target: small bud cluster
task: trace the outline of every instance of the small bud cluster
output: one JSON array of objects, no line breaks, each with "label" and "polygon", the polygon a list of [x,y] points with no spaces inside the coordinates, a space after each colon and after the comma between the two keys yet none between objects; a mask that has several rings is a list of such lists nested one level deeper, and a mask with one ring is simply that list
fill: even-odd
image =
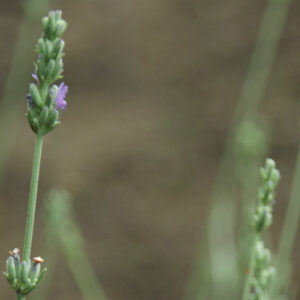
[{"label": "small bud cluster", "polygon": [[265,248],[263,242],[259,241],[256,245],[255,268],[255,276],[253,279],[253,292],[250,299],[253,300],[268,300],[267,292],[270,285],[275,275],[275,267],[270,266],[271,258],[271,253],[269,249]]},{"label": "small bud cluster", "polygon": [[273,209],[272,207],[274,202],[275,196],[275,190],[279,182],[280,178],[280,174],[276,167],[275,163],[271,158],[266,160],[265,168],[261,168],[261,174],[263,183],[258,193],[258,203],[256,207],[256,211],[254,217],[254,225],[257,233],[261,233],[265,229],[271,225],[272,221],[272,213]]},{"label": "small bud cluster", "polygon": [[16,248],[9,252],[9,257],[6,263],[6,271],[4,274],[8,281],[11,287],[15,290],[17,294],[26,295],[32,291],[39,283],[46,271],[46,269],[41,270],[41,264],[44,260],[40,257],[36,257],[31,260],[21,262],[20,257],[20,249]]},{"label": "small bud cluster", "polygon": [[32,75],[35,82],[29,85],[29,92],[27,96],[28,104],[27,118],[31,127],[34,132],[43,135],[54,129],[60,122],[58,121],[59,115],[61,110],[65,110],[67,104],[65,100],[68,88],[63,82],[58,86],[54,84],[55,81],[62,78],[63,66],[62,56],[64,55],[63,50],[65,44],[61,37],[66,28],[67,24],[61,17],[61,11],[50,11],[48,16],[42,19],[43,33],[37,44],[38,61],[35,65],[35,71]]},{"label": "small bud cluster", "polygon": [[269,300],[268,294],[268,290],[275,273],[275,269],[270,265],[271,261],[271,253],[269,249],[265,248],[263,243],[260,239],[260,233],[272,224],[272,208],[275,198],[275,191],[280,179],[280,174],[276,167],[275,162],[271,159],[267,159],[264,168],[261,168],[262,184],[258,192],[258,201],[254,217],[254,225],[256,238],[253,250],[254,250],[254,257],[253,274],[251,271],[250,283],[251,281],[251,291],[247,300]]}]

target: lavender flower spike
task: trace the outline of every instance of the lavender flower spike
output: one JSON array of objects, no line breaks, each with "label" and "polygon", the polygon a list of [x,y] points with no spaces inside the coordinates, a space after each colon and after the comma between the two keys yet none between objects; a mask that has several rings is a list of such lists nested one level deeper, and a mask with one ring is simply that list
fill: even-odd
[{"label": "lavender flower spike", "polygon": [[63,83],[65,82],[62,82],[59,86],[57,91],[56,100],[55,98],[56,104],[56,109],[59,110],[66,110],[67,102],[66,104],[65,98],[68,91],[68,86]]}]

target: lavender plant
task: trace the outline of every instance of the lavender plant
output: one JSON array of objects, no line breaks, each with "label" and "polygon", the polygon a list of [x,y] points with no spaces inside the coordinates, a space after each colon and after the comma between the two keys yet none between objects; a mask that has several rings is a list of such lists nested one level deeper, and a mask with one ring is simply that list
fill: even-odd
[{"label": "lavender plant", "polygon": [[[278,47],[286,21],[291,1],[287,0],[280,1],[268,0],[249,65],[232,123],[232,128],[227,139],[213,190],[211,211],[209,216],[208,235],[213,232],[213,228],[219,228],[218,232],[223,231],[229,208],[224,211],[224,215],[217,219],[213,216],[219,211],[230,201],[235,198],[240,184],[241,189],[240,198],[242,198],[242,209],[247,221],[247,212],[249,208],[249,192],[256,188],[257,178],[255,170],[264,154],[267,143],[265,129],[256,126],[259,116],[258,109],[263,97],[277,52]],[[243,224],[240,236],[239,249],[233,242],[231,248],[235,252],[224,252],[222,247],[224,235],[218,233],[213,237],[209,239],[209,249],[211,268],[203,267],[207,263],[196,262],[196,268],[200,267],[202,270],[196,271],[192,274],[201,274],[208,271],[211,280],[211,288],[217,296],[213,299],[225,298],[236,298],[240,286],[239,273],[225,273],[223,266],[214,259],[222,254],[227,259],[228,255],[234,260],[240,259],[240,266],[244,266],[244,255],[248,252],[244,245],[248,240],[248,227]],[[201,294],[203,289],[200,280],[192,275],[189,290],[198,290],[201,284]],[[229,212],[233,215],[231,232],[233,232],[235,223],[237,219],[236,211]],[[192,292],[188,292],[185,299],[190,300],[198,299]],[[252,130],[257,132],[250,137],[244,134],[245,126],[247,131]],[[259,147],[252,148],[252,145],[248,145],[249,141],[253,142],[253,138],[257,138],[256,142]],[[218,278],[225,278],[226,283],[220,287]],[[248,152],[251,148],[255,151],[255,155]],[[259,144],[261,139],[266,145]],[[243,133],[243,142],[239,139]],[[234,257],[234,253],[238,254],[238,258]],[[217,235],[222,238],[217,240]],[[219,265],[218,270],[214,267]],[[233,270],[237,268],[229,268]]]},{"label": "lavender plant", "polygon": [[30,188],[24,243],[23,256],[21,261],[20,254],[20,250],[17,248],[9,252],[9,257],[7,261],[7,268],[4,274],[11,286],[17,294],[17,299],[22,300],[37,286],[45,273],[46,269],[41,271],[42,258],[36,257],[30,260],[31,252],[37,196],[40,165],[43,141],[44,136],[59,124],[59,118],[61,111],[66,109],[67,104],[65,100],[68,88],[63,82],[58,86],[54,84],[57,80],[62,78],[63,66],[62,55],[63,57],[64,42],[61,37],[68,24],[63,20],[61,11],[50,11],[48,16],[42,18],[43,33],[37,44],[37,48],[38,58],[35,64],[35,70],[32,76],[35,82],[29,85],[29,92],[27,96],[27,118],[32,129],[36,134],[36,141],[34,153],[31,183]]},{"label": "lavender plant", "polygon": [[242,300],[268,300],[268,290],[269,288],[275,273],[275,269],[270,265],[271,257],[270,251],[266,248],[261,240],[261,233],[272,224],[272,209],[275,197],[275,190],[280,179],[280,174],[276,167],[275,162],[271,159],[267,159],[264,168],[261,168],[262,185],[258,193],[258,202],[257,202],[253,220],[254,236],[252,247],[249,267],[249,271],[244,288]]}]

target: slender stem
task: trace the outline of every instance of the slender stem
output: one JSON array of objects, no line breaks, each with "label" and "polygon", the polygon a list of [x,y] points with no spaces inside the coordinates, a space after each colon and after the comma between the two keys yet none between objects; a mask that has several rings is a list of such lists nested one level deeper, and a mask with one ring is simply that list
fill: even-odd
[{"label": "slender stem", "polygon": [[277,270],[280,270],[277,275],[273,287],[273,293],[287,287],[289,275],[289,268],[292,250],[295,240],[297,234],[297,230],[299,225],[300,211],[300,204],[299,200],[300,194],[300,148],[298,154],[295,173],[294,174],[291,195],[288,203],[288,207],[286,213],[282,230],[280,234],[280,237],[277,255],[277,264],[276,266]]},{"label": "slender stem", "polygon": [[251,288],[251,282],[255,272],[256,245],[259,238],[259,236],[256,232],[255,234],[252,246],[251,253],[249,265],[249,271],[246,280],[243,292],[242,300],[249,300],[250,296]]},{"label": "slender stem", "polygon": [[[26,226],[24,243],[23,256],[23,260],[27,260],[30,259],[31,250],[32,244],[33,234],[35,215],[36,205],[38,186],[39,175],[41,156],[43,140],[43,136],[38,133],[36,140],[33,162],[32,175],[30,189],[28,208]],[[25,299],[24,297],[19,299]]]},{"label": "slender stem", "polygon": [[17,300],[25,300],[25,296],[20,294],[17,294]]}]

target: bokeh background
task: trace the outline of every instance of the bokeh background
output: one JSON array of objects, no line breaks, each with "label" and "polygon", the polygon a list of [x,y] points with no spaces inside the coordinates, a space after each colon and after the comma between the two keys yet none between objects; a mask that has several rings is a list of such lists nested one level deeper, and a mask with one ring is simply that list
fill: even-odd
[{"label": "bokeh background", "polygon": [[[43,198],[52,187],[65,187],[73,196],[76,219],[87,242],[86,249],[109,300],[183,300],[185,288],[191,274],[196,256],[205,252],[205,232],[213,184],[229,131],[267,1],[169,0],[52,0],[49,7],[62,9],[69,26],[64,36],[66,48],[64,81],[69,85],[68,107],[62,118],[62,125],[46,137],[43,154],[33,255],[39,256],[44,242]],[[282,175],[272,232],[276,243],[288,200],[299,142],[300,50],[300,2],[292,1],[276,57],[260,109],[272,128],[268,155],[276,160]],[[23,96],[15,98],[16,114],[12,127],[5,128],[8,137],[13,139],[0,185],[0,259],[3,271],[8,250],[15,247],[22,248],[34,142],[34,137],[24,116],[26,91],[18,81],[29,83],[33,67],[26,70],[26,78],[15,79],[15,89]],[[7,77],[11,69],[24,13],[21,1],[0,0],[0,92],[4,91]],[[59,256],[48,299],[78,300],[82,298],[63,256]],[[37,20],[35,28],[25,41],[32,57],[23,56],[31,64],[35,56],[34,46],[40,34],[40,26]],[[300,262],[298,256],[300,242],[298,238],[293,253],[293,281],[300,280]],[[0,299],[13,299],[14,295],[3,278],[0,282]]]}]

